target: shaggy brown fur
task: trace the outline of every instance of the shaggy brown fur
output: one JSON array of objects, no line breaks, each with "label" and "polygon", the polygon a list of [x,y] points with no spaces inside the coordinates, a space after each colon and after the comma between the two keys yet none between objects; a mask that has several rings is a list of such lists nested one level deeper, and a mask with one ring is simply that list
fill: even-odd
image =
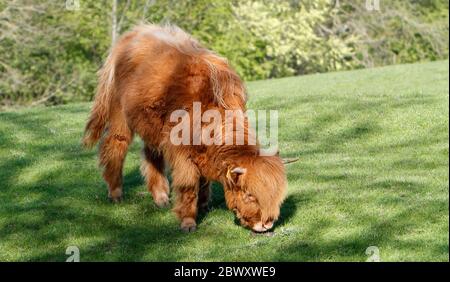
[{"label": "shaggy brown fur", "polygon": [[269,230],[279,215],[280,206],[285,196],[286,186],[285,169],[279,156],[259,156],[259,145],[174,145],[169,141],[170,130],[176,125],[168,119],[172,112],[179,109],[184,109],[192,116],[193,102],[202,102],[202,111],[215,108],[223,114],[225,109],[238,109],[245,111],[246,96],[243,85],[237,74],[232,70],[224,59],[206,49],[179,28],[171,26],[162,27],[151,25],[142,25],[123,35],[112,50],[99,74],[99,85],[93,108],[85,130],[84,144],[89,147],[93,146],[102,138],[100,149],[100,163],[104,168],[103,176],[108,185],[110,198],[117,202],[122,196],[122,169],[127,150],[135,132],[145,141],[141,171],[145,177],[147,186],[158,206],[168,205],[169,186],[164,171],[166,163],[172,170],[173,185],[176,195],[174,210],[181,222],[181,228],[186,231],[196,230],[197,208],[207,208],[211,181],[218,181],[223,184],[227,206],[235,211],[242,224],[258,231]]}]

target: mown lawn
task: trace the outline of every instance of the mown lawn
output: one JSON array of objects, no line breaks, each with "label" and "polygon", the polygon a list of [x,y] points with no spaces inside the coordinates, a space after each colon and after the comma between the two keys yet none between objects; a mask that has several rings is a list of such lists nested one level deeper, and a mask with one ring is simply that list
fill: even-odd
[{"label": "mown lawn", "polygon": [[226,210],[220,185],[215,185],[211,212],[201,215],[197,232],[187,235],[178,230],[178,223],[170,209],[157,209],[145,188],[139,172],[140,139],[135,141],[127,158],[125,176],[125,202],[113,206],[107,199],[107,190],[97,166],[96,152],[81,149],[80,140],[90,104],[76,104],[47,108],[41,107],[0,113],[0,261],[66,261],[65,249],[69,246],[78,246],[81,261],[347,261],[365,261],[368,257],[365,252],[369,246],[378,246],[381,261],[449,261],[449,87],[449,61],[408,65],[253,82],[248,84],[250,96],[249,107],[255,109],[278,109],[280,118],[280,148],[283,156],[300,156],[300,161],[288,167],[289,192],[273,237],[251,236],[249,231],[236,224],[232,212]]}]

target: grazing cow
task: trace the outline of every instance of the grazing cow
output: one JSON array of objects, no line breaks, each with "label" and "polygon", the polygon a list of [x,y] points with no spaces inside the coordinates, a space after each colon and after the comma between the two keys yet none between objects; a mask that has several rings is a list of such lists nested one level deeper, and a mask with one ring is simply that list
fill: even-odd
[{"label": "grazing cow", "polygon": [[[261,233],[271,229],[280,212],[280,205],[284,199],[287,185],[284,166],[279,156],[265,156],[260,154],[260,144],[175,144],[170,140],[171,130],[177,125],[169,118],[174,111],[182,109],[192,116],[194,102],[200,102],[202,111],[213,109],[223,115],[227,109],[245,111],[246,96],[243,84],[237,74],[231,69],[226,60],[200,45],[195,39],[177,27],[171,26],[140,25],[121,37],[111,51],[103,67],[99,72],[99,82],[94,104],[85,130],[84,145],[90,148],[102,139],[99,155],[100,164],[104,169],[103,176],[108,185],[110,198],[115,202],[122,199],[122,169],[128,147],[136,132],[144,142],[143,159],[141,170],[156,205],[165,206],[169,201],[169,183],[164,173],[166,164],[170,167],[172,175],[172,186],[176,194],[174,211],[181,222],[181,229],[188,232],[196,230],[196,216],[199,208],[206,208],[209,198],[211,181],[218,181],[223,185],[227,207],[235,212],[242,225]],[[244,122],[246,141],[248,137],[248,122]],[[225,121],[219,125],[225,126]]]}]

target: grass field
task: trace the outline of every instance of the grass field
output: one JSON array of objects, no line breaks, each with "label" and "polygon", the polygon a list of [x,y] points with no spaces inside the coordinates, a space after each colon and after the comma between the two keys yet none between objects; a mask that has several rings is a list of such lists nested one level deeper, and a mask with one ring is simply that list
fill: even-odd
[{"label": "grass field", "polygon": [[381,261],[449,261],[449,255],[449,76],[448,61],[395,66],[365,70],[315,75],[249,83],[249,107],[255,109],[278,109],[280,118],[280,149],[283,156],[298,156],[300,161],[288,166],[289,192],[273,237],[251,236],[249,231],[236,224],[232,213],[225,208],[221,187],[215,184],[211,212],[200,216],[198,230],[190,235],[178,231],[178,222],[170,209],[157,209],[145,188],[139,172],[140,139],[135,140],[127,158],[124,174],[125,202],[113,206],[107,199],[107,190],[97,166],[96,152],[81,149],[80,140],[90,104],[75,104],[49,108],[41,107],[0,113],[0,261],[65,261],[67,246],[78,246],[81,261],[364,261],[369,259],[365,252],[370,245],[378,247]]}]

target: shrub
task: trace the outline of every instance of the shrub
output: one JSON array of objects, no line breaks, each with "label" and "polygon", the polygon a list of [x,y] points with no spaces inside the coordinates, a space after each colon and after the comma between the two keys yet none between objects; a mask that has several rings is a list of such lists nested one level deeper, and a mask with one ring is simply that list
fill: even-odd
[{"label": "shrub", "polygon": [[80,1],[80,11],[70,11],[65,8],[65,1],[31,0],[0,0],[0,105],[7,106],[18,104],[56,104],[78,101],[91,100],[95,92],[96,72],[111,45],[111,5],[113,1],[118,2],[116,32],[120,33],[142,21],[174,23],[191,33],[207,46],[228,59],[240,75],[246,80],[262,79],[320,72],[440,59],[448,58],[448,7],[448,0],[381,1],[381,11],[367,11],[363,0],[341,0],[339,7],[336,0],[213,0],[154,0],[138,1],[124,0]]}]

